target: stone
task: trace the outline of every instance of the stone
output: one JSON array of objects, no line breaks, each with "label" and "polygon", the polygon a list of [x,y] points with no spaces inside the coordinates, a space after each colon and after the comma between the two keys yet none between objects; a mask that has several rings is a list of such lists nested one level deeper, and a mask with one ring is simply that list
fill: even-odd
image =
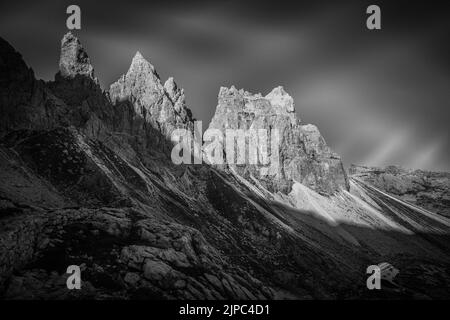
[{"label": "stone", "polygon": [[149,280],[154,280],[158,281],[162,280],[168,276],[172,271],[172,268],[168,265],[163,262],[159,261],[152,261],[154,260],[147,259],[145,262],[143,267],[144,277]]},{"label": "stone", "polygon": [[131,286],[136,287],[138,282],[140,281],[140,278],[138,274],[130,272],[126,273],[126,274],[124,278],[124,281]]}]

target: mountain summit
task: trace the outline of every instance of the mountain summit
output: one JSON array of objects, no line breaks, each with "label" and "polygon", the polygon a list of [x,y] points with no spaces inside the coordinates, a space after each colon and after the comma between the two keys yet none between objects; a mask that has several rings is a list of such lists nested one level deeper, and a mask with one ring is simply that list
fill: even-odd
[{"label": "mountain summit", "polygon": [[[347,176],[340,158],[336,153],[332,152],[321,135],[317,127],[313,125],[303,125],[297,117],[295,111],[293,98],[280,86],[275,88],[264,97],[260,94],[252,94],[243,90],[237,90],[233,85],[230,89],[221,87],[218,97],[218,104],[213,118],[210,124],[210,128],[219,129],[224,131],[228,129],[264,129],[268,131],[278,130],[280,137],[278,158],[280,162],[278,170],[261,181],[265,187],[271,190],[289,193],[295,180],[323,194],[331,194],[341,189],[348,190],[349,186]],[[250,165],[243,167],[235,167],[242,174],[248,173],[253,176],[259,176],[261,168]]]},{"label": "mountain summit", "polygon": [[186,128],[192,125],[192,120],[191,111],[186,107],[184,99],[184,93],[178,90],[173,78],[169,79],[166,86],[162,84],[160,78],[152,64],[145,59],[140,52],[137,52],[133,58],[129,70],[119,80],[111,85],[109,91],[109,95],[113,104],[119,105],[125,102],[132,106],[136,115],[157,130],[163,134],[166,139],[170,139],[171,132],[176,128]]},{"label": "mountain summit", "polygon": [[82,46],[78,38],[74,36],[71,32],[68,32],[63,38],[61,42],[61,51],[59,65],[59,70],[61,77],[72,78],[78,75],[83,75],[88,77],[94,80],[94,69],[92,66],[88,55]]}]

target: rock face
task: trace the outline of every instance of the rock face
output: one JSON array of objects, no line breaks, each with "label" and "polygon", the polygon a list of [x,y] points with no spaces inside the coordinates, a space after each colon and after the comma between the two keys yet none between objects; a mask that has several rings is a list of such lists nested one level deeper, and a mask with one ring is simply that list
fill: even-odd
[{"label": "rock face", "polygon": [[0,109],[2,116],[0,120],[0,132],[2,133],[20,123],[28,120],[27,117],[30,110],[32,108],[29,104],[32,96],[35,84],[34,75],[33,71],[26,66],[18,52],[4,40],[0,38],[0,85],[2,89],[0,92],[0,105],[2,109]]},{"label": "rock face", "polygon": [[349,170],[349,174],[359,178],[384,191],[399,197],[404,200],[445,216],[450,217],[450,174],[442,172],[434,172],[419,170],[410,170],[395,166],[390,166],[383,168],[352,165]]},{"label": "rock face", "polygon": [[[345,190],[347,184],[340,160],[328,148],[316,127],[301,124],[295,116],[292,98],[279,87],[265,97],[230,89],[221,89],[218,109],[211,127],[249,127],[281,129],[283,139],[280,148],[281,167],[269,179],[254,178],[260,168],[249,166],[217,169],[209,165],[174,165],[170,159],[170,133],[173,128],[191,128],[193,119],[186,105],[184,92],[170,77],[163,85],[153,66],[139,54],[135,56],[128,72],[105,93],[99,86],[86,51],[71,33],[62,40],[60,69],[52,82],[37,81],[16,51],[5,40],[0,40],[0,299],[269,299],[354,298],[367,295],[365,271],[369,262],[387,261],[400,270],[399,279],[408,290],[392,292],[395,298],[412,297],[417,290],[431,297],[449,297],[450,280],[448,251],[450,220],[428,214],[426,224],[418,211],[380,194],[375,201],[364,188],[352,183],[351,194]],[[66,286],[68,265],[79,265],[82,272],[82,290],[68,290]],[[417,228],[410,230],[407,222],[413,219]],[[406,216],[405,222],[391,219],[398,215]],[[415,229],[425,233],[431,230],[436,234],[414,234]],[[439,273],[438,284],[431,272]]]},{"label": "rock face", "polygon": [[54,82],[46,83],[53,95],[59,99],[61,103],[66,105],[67,112],[63,116],[65,124],[73,125],[78,128],[83,129],[84,133],[96,138],[104,138],[107,130],[113,130],[113,123],[114,113],[108,97],[100,87],[98,80],[95,76],[93,67],[87,53],[79,41],[73,34],[69,32],[63,38],[61,42],[61,50],[59,64],[59,71],[56,73]]},{"label": "rock face", "polygon": [[135,115],[162,133],[168,139],[170,139],[170,135],[175,128],[187,128],[193,120],[190,111],[185,104],[184,92],[178,88],[172,77],[163,85],[154,67],[138,52],[137,52],[133,59],[129,71],[116,82],[110,86],[109,94],[113,104],[119,104],[125,101],[130,104],[134,109]]},{"label": "rock face", "polygon": [[[209,128],[222,130],[231,129],[257,130],[264,129],[271,135],[275,129],[279,134],[278,158],[279,164],[278,168],[270,169],[269,175],[260,179],[269,190],[280,191],[286,193],[290,192],[293,182],[297,181],[323,194],[331,194],[342,188],[348,190],[349,186],[344,168],[339,156],[327,146],[317,127],[310,124],[302,125],[295,113],[294,102],[291,96],[285,92],[282,87],[277,87],[264,97],[260,94],[252,94],[243,90],[238,90],[234,87],[228,88],[221,87],[219,94],[216,111]],[[236,166],[237,170],[244,175],[251,174],[259,179],[261,166],[246,165],[248,166]],[[270,156],[274,152],[271,147]]]},{"label": "rock face", "polygon": [[63,38],[61,42],[61,52],[59,64],[60,76],[66,78],[74,78],[80,75],[85,76],[89,78],[94,79],[94,70],[92,66],[89,58],[86,52],[82,46],[80,42],[73,34],[69,32]]},{"label": "rock face", "polygon": [[45,128],[53,125],[65,111],[63,107],[45,86],[43,82],[35,80],[33,71],[26,65],[21,56],[11,45],[4,40],[0,38],[0,85],[1,89],[0,94],[0,110],[1,114],[0,125],[0,137],[12,130],[38,128]]}]

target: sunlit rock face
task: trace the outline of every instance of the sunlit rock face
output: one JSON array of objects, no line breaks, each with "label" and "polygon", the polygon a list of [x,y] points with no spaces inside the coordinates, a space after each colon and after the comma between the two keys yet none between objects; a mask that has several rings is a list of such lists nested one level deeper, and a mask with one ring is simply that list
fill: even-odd
[{"label": "sunlit rock face", "polygon": [[[274,130],[279,133],[278,154],[272,158],[278,160],[279,165],[269,169],[268,175],[261,175],[262,166],[248,165],[240,165],[234,166],[237,171],[244,175],[250,174],[260,179],[267,188],[273,191],[289,192],[295,180],[323,194],[331,194],[340,189],[348,189],[347,177],[340,158],[336,153],[332,152],[321,135],[317,127],[311,124],[303,125],[296,115],[293,98],[281,87],[277,87],[265,96],[251,93],[231,87],[230,89],[221,87],[218,97],[218,103],[215,114],[208,128],[223,130],[234,129],[253,130],[266,129],[270,137]],[[269,152],[269,158],[278,149],[271,146]]]},{"label": "sunlit rock face", "polygon": [[138,51],[133,59],[130,67],[127,73],[122,76],[119,80],[111,85],[109,91],[109,95],[113,104],[118,105],[122,103],[127,103],[133,107],[136,117],[151,125],[154,129],[162,133],[168,140],[173,130],[177,128],[186,128],[190,126],[192,121],[192,116],[190,110],[186,107],[183,89],[178,88],[173,78],[169,78],[163,86],[160,79],[153,65],[148,62]]}]

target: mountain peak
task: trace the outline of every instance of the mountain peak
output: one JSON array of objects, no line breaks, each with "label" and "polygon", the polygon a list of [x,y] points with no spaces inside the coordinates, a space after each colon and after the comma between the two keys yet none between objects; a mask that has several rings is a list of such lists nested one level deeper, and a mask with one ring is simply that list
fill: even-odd
[{"label": "mountain peak", "polygon": [[143,56],[140,52],[141,51],[137,51],[134,56],[132,60],[132,65],[149,64],[149,63]]},{"label": "mountain peak", "polygon": [[170,138],[170,135],[174,128],[180,127],[184,127],[192,121],[190,112],[185,105],[184,93],[182,89],[178,88],[173,78],[169,78],[163,86],[163,84],[153,65],[144,58],[142,54],[138,51],[133,58],[132,62],[128,71],[117,81],[110,86],[109,95],[113,104],[128,101],[132,105],[137,116],[141,118],[163,134],[166,138]]},{"label": "mountain peak", "polygon": [[262,166],[247,165],[234,168],[239,173],[243,175],[250,171],[256,178],[262,172],[269,173],[271,177],[268,181],[264,176],[260,181],[266,189],[284,192],[290,192],[292,184],[297,181],[322,194],[332,194],[342,188],[348,189],[348,181],[339,156],[332,152],[321,135],[317,127],[313,125],[302,125],[295,112],[293,98],[286,92],[282,86],[277,87],[264,97],[260,94],[253,94],[242,89],[237,90],[234,85],[229,88],[221,87],[218,97],[218,104],[209,128],[222,130],[233,129],[264,129],[268,131],[277,130],[281,136],[279,145],[278,158],[281,162],[268,170]]},{"label": "mountain peak", "polygon": [[66,33],[61,41],[61,49],[59,65],[59,72],[62,77],[69,78],[73,78],[78,75],[82,75],[94,79],[94,70],[91,64],[89,57],[87,53],[76,36],[72,32]]},{"label": "mountain peak", "polygon": [[265,96],[266,99],[269,100],[272,105],[273,106],[279,108],[284,109],[286,112],[291,113],[295,111],[293,98],[286,92],[282,86],[278,86],[273,89],[270,93]]},{"label": "mountain peak", "polygon": [[155,102],[155,99],[163,94],[164,90],[159,77],[153,65],[145,59],[141,53],[137,51],[133,58],[130,66],[126,74],[125,74],[116,82],[110,86],[110,95],[113,102],[118,98],[123,99],[126,97],[142,98],[146,102],[142,101],[144,105],[149,106]]},{"label": "mountain peak", "polygon": [[134,58],[132,59],[135,60],[145,60],[145,59],[140,52],[141,51],[137,51],[135,54]]},{"label": "mountain peak", "polygon": [[149,61],[144,58],[142,54],[138,51],[137,51],[132,60],[128,73],[133,73],[152,74],[157,75],[154,67]]}]

